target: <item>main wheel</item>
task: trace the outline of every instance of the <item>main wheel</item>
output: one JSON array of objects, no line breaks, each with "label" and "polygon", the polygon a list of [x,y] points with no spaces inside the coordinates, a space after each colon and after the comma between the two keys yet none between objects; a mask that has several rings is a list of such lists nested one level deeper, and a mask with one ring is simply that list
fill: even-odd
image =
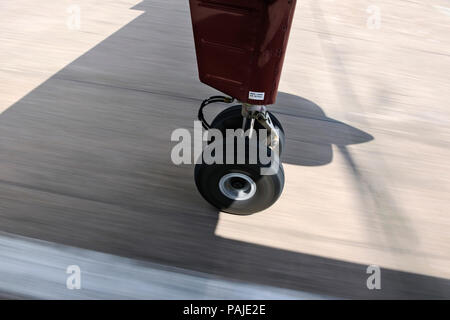
[{"label": "main wheel", "polygon": [[[227,129],[237,129],[242,128],[243,118],[241,113],[242,107],[241,105],[237,105],[228,108],[219,113],[214,119],[211,124],[211,128],[219,129],[224,135],[226,130]],[[283,128],[281,124],[277,118],[270,112],[269,113],[270,117],[275,128],[279,136],[279,152],[280,156],[281,156],[285,143],[285,133]],[[263,126],[259,123],[255,121],[255,130],[263,129]],[[246,129],[248,129],[249,123],[248,120]]]},{"label": "main wheel", "polygon": [[202,196],[211,204],[220,210],[226,212],[239,215],[247,215],[264,210],[271,206],[278,199],[282,192],[284,185],[284,172],[281,163],[276,174],[268,175],[261,175],[259,165],[239,165],[215,164],[211,165],[203,164],[197,164],[195,170],[195,181],[198,189]]}]

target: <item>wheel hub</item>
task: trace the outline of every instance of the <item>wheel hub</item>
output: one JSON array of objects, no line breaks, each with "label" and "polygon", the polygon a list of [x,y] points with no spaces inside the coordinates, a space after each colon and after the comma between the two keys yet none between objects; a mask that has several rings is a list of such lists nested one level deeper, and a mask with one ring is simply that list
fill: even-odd
[{"label": "wheel hub", "polygon": [[232,200],[238,201],[247,200],[254,196],[256,192],[256,184],[253,179],[248,176],[244,174],[238,173],[230,173],[225,175],[220,179],[219,184],[219,188],[223,195]]}]

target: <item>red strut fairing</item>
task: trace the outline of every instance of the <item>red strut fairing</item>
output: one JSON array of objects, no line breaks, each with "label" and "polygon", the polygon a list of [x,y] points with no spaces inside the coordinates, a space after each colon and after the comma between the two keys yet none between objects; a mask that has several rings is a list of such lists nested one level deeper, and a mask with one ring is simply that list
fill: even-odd
[{"label": "red strut fairing", "polygon": [[296,4],[296,0],[190,0],[190,5],[200,81],[242,102],[257,105],[266,105],[275,103],[283,63]]}]

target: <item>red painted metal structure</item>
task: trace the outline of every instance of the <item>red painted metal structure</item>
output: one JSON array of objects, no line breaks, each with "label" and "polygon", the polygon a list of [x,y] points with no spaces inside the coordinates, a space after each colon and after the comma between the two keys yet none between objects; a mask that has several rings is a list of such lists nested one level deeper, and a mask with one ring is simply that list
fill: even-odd
[{"label": "red painted metal structure", "polygon": [[244,103],[255,105],[267,105],[275,103],[283,63],[296,4],[296,0],[190,0],[190,5],[200,81]]}]

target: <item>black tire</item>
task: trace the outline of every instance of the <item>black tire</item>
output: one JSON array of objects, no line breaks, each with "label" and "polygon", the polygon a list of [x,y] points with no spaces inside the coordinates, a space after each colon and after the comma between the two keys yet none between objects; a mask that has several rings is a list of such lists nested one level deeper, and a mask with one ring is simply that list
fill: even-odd
[{"label": "black tire", "polygon": [[[274,165],[277,170],[276,174],[266,175],[261,174],[261,168],[268,167],[260,164],[213,164],[209,165],[205,163],[197,164],[195,168],[195,180],[197,188],[203,197],[212,205],[221,211],[233,214],[242,215],[247,215],[267,209],[274,203],[275,203],[281,194],[284,186],[284,172],[282,164],[279,160]],[[242,191],[237,194],[237,191]]]},{"label": "black tire", "polygon": [[[225,136],[225,129],[237,129],[242,128],[242,113],[241,115],[242,105],[235,105],[224,110],[217,115],[211,123],[211,127],[220,130]],[[269,113],[270,117],[275,128],[278,129],[279,139],[279,153],[281,157],[281,155],[285,145],[285,133],[283,128],[279,120],[270,112]],[[255,130],[262,129],[262,125],[255,121]],[[247,126],[249,125],[247,122]]]}]

